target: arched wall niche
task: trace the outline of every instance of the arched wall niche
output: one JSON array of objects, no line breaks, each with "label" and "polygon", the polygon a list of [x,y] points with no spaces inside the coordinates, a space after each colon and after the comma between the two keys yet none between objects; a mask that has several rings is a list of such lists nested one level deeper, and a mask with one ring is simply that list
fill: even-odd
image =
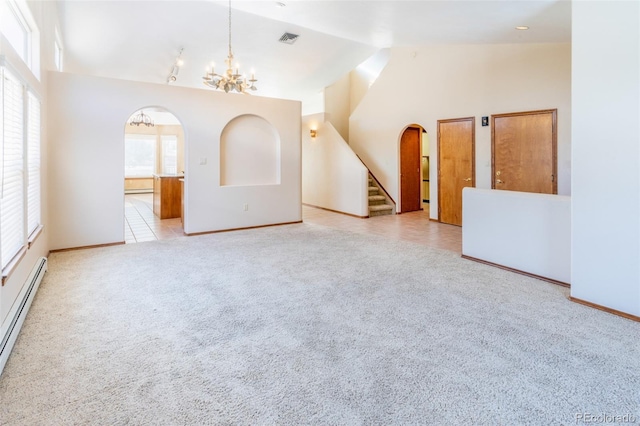
[{"label": "arched wall niche", "polygon": [[280,184],[280,168],[281,159],[280,138],[276,129],[265,119],[256,115],[247,114],[236,117],[228,122],[221,133],[220,142],[220,186],[240,186],[273,185]]}]

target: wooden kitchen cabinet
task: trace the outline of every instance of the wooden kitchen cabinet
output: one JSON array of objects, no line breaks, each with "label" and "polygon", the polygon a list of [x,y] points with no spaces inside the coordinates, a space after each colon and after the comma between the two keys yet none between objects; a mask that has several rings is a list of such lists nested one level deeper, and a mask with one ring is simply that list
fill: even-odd
[{"label": "wooden kitchen cabinet", "polygon": [[183,226],[184,227],[184,183],[184,178],[180,178],[179,181],[180,181],[181,199],[181,223]]},{"label": "wooden kitchen cabinet", "polygon": [[181,207],[182,197],[181,184],[180,180],[183,176],[171,175],[154,175],[153,204],[153,213],[161,219],[177,218],[181,216]]}]

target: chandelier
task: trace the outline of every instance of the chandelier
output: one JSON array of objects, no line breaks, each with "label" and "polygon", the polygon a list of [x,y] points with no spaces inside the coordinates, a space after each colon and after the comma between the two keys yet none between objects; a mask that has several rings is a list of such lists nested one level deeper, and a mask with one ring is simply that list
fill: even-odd
[{"label": "chandelier", "polygon": [[138,126],[143,125],[147,127],[154,127],[154,123],[152,119],[141,110],[141,111],[134,115],[130,121],[129,120],[129,125],[134,126]]},{"label": "chandelier", "polygon": [[248,93],[247,90],[257,91],[255,75],[252,71],[250,80],[239,72],[239,65],[236,64],[235,73],[232,67],[234,58],[231,45],[231,0],[229,0],[229,38],[228,55],[225,61],[227,68],[223,75],[215,73],[213,63],[210,72],[208,68],[203,79],[204,84],[215,89],[223,90],[227,93],[234,90],[240,93]]}]

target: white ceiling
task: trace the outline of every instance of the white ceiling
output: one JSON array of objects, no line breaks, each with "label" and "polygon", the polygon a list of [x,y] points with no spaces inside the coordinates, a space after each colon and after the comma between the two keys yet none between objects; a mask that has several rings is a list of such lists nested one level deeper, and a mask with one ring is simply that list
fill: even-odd
[{"label": "white ceiling", "polygon": [[[281,8],[272,0],[252,1],[233,0],[232,5],[232,46],[237,61],[244,73],[255,69],[259,95],[303,100],[313,95],[345,74],[382,48],[441,43],[528,43],[571,42],[571,3],[567,0],[521,0],[369,1],[280,0],[287,5]],[[228,37],[228,3],[223,1],[58,1],[65,53],[65,71],[164,84],[181,47],[184,64],[174,84],[201,88],[205,68],[214,60],[218,72],[222,70],[227,53]],[[291,46],[277,41],[284,32],[299,34],[299,39]],[[515,31],[517,25],[529,25],[529,31]]]}]

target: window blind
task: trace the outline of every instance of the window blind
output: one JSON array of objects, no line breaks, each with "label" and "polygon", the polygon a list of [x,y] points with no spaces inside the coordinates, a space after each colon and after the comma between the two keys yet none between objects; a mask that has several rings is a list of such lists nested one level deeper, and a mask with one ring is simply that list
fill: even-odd
[{"label": "window blind", "polygon": [[27,235],[29,235],[37,229],[41,222],[40,192],[41,180],[41,133],[40,102],[30,90],[28,93],[28,111],[27,158],[27,175],[28,179],[27,198]]},{"label": "window blind", "polygon": [[10,73],[6,68],[2,68],[2,119],[3,123],[2,134],[2,157],[0,175],[0,234],[1,240],[0,251],[3,270],[25,244],[24,212],[25,208],[24,191],[24,91],[22,83]]}]

